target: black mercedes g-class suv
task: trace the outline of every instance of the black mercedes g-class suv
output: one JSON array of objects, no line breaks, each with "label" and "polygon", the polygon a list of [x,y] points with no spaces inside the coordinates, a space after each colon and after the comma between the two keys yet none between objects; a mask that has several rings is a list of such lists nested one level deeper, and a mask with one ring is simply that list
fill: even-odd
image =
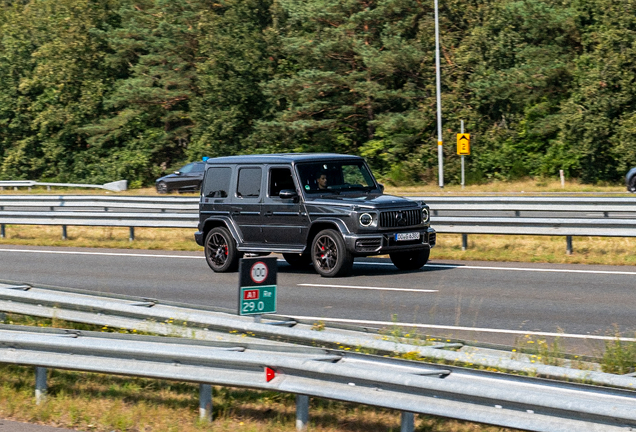
[{"label": "black mercedes g-class suv", "polygon": [[383,194],[383,186],[377,183],[364,159],[356,156],[333,154],[269,154],[260,155],[219,157],[207,160],[199,207],[199,226],[194,238],[199,245],[204,246],[207,263],[216,272],[235,271],[240,257],[245,253],[256,254],[281,253],[289,264],[296,267],[305,267],[311,264],[320,275],[330,277],[346,275],[352,267],[354,257],[388,254],[395,265],[402,270],[419,270],[428,260],[431,247],[435,246],[436,234],[430,226],[428,206],[422,202]]}]

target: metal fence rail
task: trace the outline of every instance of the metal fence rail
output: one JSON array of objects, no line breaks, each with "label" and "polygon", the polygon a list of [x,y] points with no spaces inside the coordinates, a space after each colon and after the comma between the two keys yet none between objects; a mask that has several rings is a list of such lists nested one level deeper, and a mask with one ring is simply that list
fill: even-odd
[{"label": "metal fence rail", "polygon": [[39,368],[56,368],[174,380],[228,386],[268,390],[347,401],[394,409],[410,413],[420,413],[534,431],[556,432],[577,430],[596,431],[626,431],[636,427],[636,395],[631,392],[451,367],[330,350],[319,350],[300,347],[294,352],[281,352],[266,346],[245,346],[156,337],[97,333],[81,331],[64,332],[13,326],[0,326],[0,362],[35,366]]},{"label": "metal fence rail", "polygon": [[[423,346],[412,341],[388,338],[381,335],[362,332],[330,329],[315,331],[311,330],[312,323],[299,323],[286,317],[276,316],[259,324],[248,317],[241,317],[209,308],[119,295],[100,295],[86,291],[71,289],[32,287],[28,285],[0,285],[0,311],[10,312],[120,328],[170,335],[178,335],[207,339],[214,338],[227,341],[236,341],[229,336],[236,331],[278,341],[333,347],[347,346],[364,348],[383,353],[418,353],[422,357],[460,364],[472,364],[531,375],[559,379],[574,380],[632,390],[636,390],[636,377],[525,362],[521,359],[498,357],[483,353],[470,353],[451,350],[457,348],[457,344],[443,344],[432,346]],[[224,335],[209,334],[216,330]]]},{"label": "metal fence rail", "polygon": [[[572,236],[636,237],[636,198],[570,197],[434,197],[419,196],[409,198],[425,200],[432,210],[432,223],[437,232],[463,234],[463,247],[467,248],[467,234],[526,235],[566,236],[568,254],[572,252]],[[173,228],[188,228],[195,229],[198,221],[198,198],[164,197],[49,196],[8,196],[0,196],[0,236],[4,237],[6,224],[25,225],[61,225],[66,239],[66,226],[99,226],[130,227],[130,240],[134,240],[134,227]]]},{"label": "metal fence rail", "polygon": [[32,186],[46,186],[49,191],[53,187],[64,187],[87,188],[100,188],[117,192],[127,190],[127,180],[123,180],[107,183],[102,185],[90,184],[80,184],[60,183],[40,182],[28,180],[20,180],[16,181],[0,181],[0,190],[2,190],[6,187],[12,187],[16,190],[20,187],[28,187],[30,191]]}]

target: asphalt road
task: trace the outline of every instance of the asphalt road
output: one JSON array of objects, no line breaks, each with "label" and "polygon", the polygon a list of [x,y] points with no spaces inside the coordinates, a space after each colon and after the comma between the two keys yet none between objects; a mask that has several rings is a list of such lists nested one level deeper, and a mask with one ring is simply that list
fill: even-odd
[{"label": "asphalt road", "polygon": [[[295,270],[282,261],[278,264],[278,314],[305,317],[326,322],[332,319],[380,327],[395,322],[417,326],[427,334],[511,345],[527,336],[540,338],[553,333],[564,334],[563,340],[581,347],[590,346],[586,336],[606,337],[617,325],[624,337],[635,338],[636,316],[634,310],[636,287],[636,267],[484,262],[435,261],[433,249],[432,260],[419,272],[400,272],[386,259],[357,259],[351,277],[333,279],[321,278],[309,267],[304,271]],[[1,246],[0,251],[0,280],[69,287],[236,309],[238,274],[215,274],[207,266],[201,253],[190,252],[53,248],[18,246]]]}]

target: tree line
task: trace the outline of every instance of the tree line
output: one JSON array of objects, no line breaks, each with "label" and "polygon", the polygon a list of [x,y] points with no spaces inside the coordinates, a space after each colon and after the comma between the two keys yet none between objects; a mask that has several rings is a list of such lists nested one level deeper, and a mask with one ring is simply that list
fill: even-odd
[{"label": "tree line", "polygon": [[[96,183],[126,178],[132,188],[150,184],[165,172],[203,156],[280,152],[335,152],[363,155],[382,179],[398,183],[435,182],[437,177],[437,142],[435,92],[435,36],[433,0],[0,0],[0,178]],[[562,168],[566,175],[590,183],[620,181],[629,167],[636,166],[636,13],[635,0],[440,0],[442,94],[446,183],[459,182],[459,158],[455,153],[455,137],[462,119],[473,138],[472,153],[466,160],[468,183],[536,176],[552,177]]]}]

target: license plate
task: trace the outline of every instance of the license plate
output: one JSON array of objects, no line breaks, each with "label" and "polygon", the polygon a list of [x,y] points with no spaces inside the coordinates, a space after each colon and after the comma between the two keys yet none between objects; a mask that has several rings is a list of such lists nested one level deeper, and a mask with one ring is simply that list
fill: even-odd
[{"label": "license plate", "polygon": [[409,233],[396,233],[395,236],[395,240],[398,241],[419,240],[421,235],[420,232],[413,232]]}]

